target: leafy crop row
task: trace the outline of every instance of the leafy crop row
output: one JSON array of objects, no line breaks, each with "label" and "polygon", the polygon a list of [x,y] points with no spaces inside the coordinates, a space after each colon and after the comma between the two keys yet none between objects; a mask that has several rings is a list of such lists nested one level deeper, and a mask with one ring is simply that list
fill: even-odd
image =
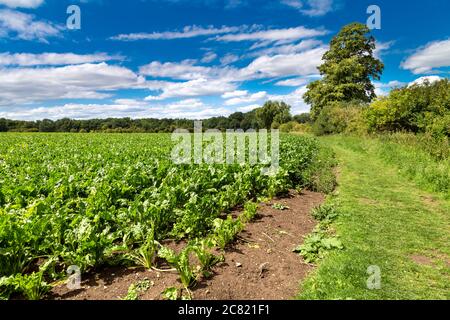
[{"label": "leafy crop row", "polygon": [[[41,298],[49,288],[47,284],[64,279],[67,266],[76,265],[84,272],[100,266],[140,264],[148,268],[152,267],[161,241],[168,238],[185,239],[202,239],[214,234],[217,246],[224,247],[243,225],[220,218],[232,209],[249,201],[273,196],[295,186],[310,186],[311,169],[316,163],[319,147],[317,141],[311,138],[283,135],[281,146],[281,169],[276,176],[261,175],[261,165],[175,165],[170,158],[172,143],[169,134],[129,134],[125,135],[103,134],[0,134],[0,296],[7,298],[14,292],[19,292],[31,299]],[[256,209],[248,205],[246,222],[254,217]],[[201,257],[204,264],[210,264],[212,257]]]}]

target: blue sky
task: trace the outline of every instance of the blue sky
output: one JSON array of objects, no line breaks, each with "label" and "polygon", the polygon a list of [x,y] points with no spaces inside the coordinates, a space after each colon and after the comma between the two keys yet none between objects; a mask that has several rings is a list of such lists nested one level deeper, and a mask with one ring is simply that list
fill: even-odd
[{"label": "blue sky", "polygon": [[[386,66],[382,79],[376,83],[377,93],[383,96],[393,87],[406,85],[423,77],[434,79],[449,77],[450,65],[450,2],[446,0],[412,1],[360,0],[132,0],[125,1],[98,0],[0,0],[0,117],[31,120],[44,118],[55,119],[66,117],[79,119],[113,117],[169,117],[204,118],[229,114],[236,111],[248,111],[261,105],[267,100],[283,100],[290,104],[294,114],[308,111],[309,107],[303,102],[302,97],[308,83],[318,79],[318,66],[331,38],[346,24],[356,21],[365,23],[369,15],[366,11],[369,5],[378,5],[381,9],[381,30],[374,30],[378,48],[376,53],[384,62]],[[66,25],[68,5],[78,5],[81,10],[81,30],[69,30]]]}]

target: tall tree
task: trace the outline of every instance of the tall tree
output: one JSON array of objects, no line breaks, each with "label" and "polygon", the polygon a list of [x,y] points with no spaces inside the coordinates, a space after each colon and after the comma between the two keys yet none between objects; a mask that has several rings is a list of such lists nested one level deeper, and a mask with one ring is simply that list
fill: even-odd
[{"label": "tall tree", "polygon": [[374,37],[370,35],[370,31],[367,26],[360,23],[352,23],[342,28],[338,35],[333,38],[330,44],[330,49],[324,54],[323,59],[324,63],[318,68],[323,78],[308,85],[308,90],[304,96],[304,100],[311,105],[311,115],[313,119],[317,118],[323,108],[331,102],[339,101],[342,102],[354,101],[369,102],[376,97],[375,90],[372,80],[379,80],[382,72],[384,68],[384,64],[374,56],[374,51],[376,46]]},{"label": "tall tree", "polygon": [[262,128],[270,129],[275,121],[278,126],[282,124],[291,120],[291,116],[290,111],[291,107],[284,102],[274,101],[268,101],[260,108],[256,109],[256,118]]}]

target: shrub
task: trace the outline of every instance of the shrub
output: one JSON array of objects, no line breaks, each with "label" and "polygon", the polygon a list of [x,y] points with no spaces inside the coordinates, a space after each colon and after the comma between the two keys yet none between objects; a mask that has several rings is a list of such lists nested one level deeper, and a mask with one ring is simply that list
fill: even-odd
[{"label": "shrub", "polygon": [[294,121],[300,124],[304,124],[311,123],[311,115],[308,113],[301,113],[303,114],[295,115],[293,118]]},{"label": "shrub", "polygon": [[416,133],[422,133],[427,132],[435,136],[450,136],[450,81],[446,79],[432,83],[426,82],[423,84],[411,86],[393,90],[388,96],[379,99],[372,103],[365,114],[365,118],[370,132],[389,131],[399,131],[404,130]]},{"label": "shrub", "polygon": [[307,133],[311,132],[311,127],[309,123],[306,123],[302,124],[295,121],[291,121],[291,122],[286,123],[279,126],[280,131],[284,133],[289,133],[293,132],[300,133]]},{"label": "shrub", "polygon": [[357,133],[362,134],[367,131],[363,115],[363,111],[365,106],[357,102],[347,103],[335,102],[325,107],[318,116],[313,126],[313,132],[317,135],[321,135],[345,133]]}]

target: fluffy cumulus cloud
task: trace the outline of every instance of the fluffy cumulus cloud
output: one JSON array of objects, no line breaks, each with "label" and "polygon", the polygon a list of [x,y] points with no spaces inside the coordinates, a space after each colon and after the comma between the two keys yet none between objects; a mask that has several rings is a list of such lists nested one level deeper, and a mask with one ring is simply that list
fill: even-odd
[{"label": "fluffy cumulus cloud", "polygon": [[275,85],[280,86],[296,87],[299,86],[306,84],[308,81],[308,79],[304,78],[289,78],[291,79],[282,80],[275,83]]},{"label": "fluffy cumulus cloud", "polygon": [[[147,99],[159,100],[177,97],[191,97],[205,95],[214,95],[220,93],[228,94],[242,83],[247,81],[293,77],[307,78],[305,80],[291,79],[279,81],[276,85],[287,86],[299,86],[309,82],[308,78],[316,76],[318,72],[317,68],[322,62],[322,57],[328,48],[321,41],[310,39],[287,45],[275,45],[261,51],[256,58],[253,53],[242,56],[241,58],[250,60],[247,64],[240,68],[229,65],[219,65],[209,66],[199,65],[197,60],[185,60],[178,62],[167,62],[153,61],[139,68],[140,74],[152,79],[151,81],[165,81],[165,85],[160,88],[161,93],[157,95],[151,95]],[[250,99],[246,103],[255,101]],[[186,82],[178,82],[181,80]]]},{"label": "fluffy cumulus cloud", "polygon": [[[327,48],[325,44],[316,38],[329,33],[322,28],[313,29],[302,26],[287,28],[267,28],[259,25],[247,26],[243,25],[235,27],[224,26],[220,27],[208,26],[210,27],[188,26],[181,30],[147,33],[139,33],[125,34],[113,37],[114,40],[130,41],[141,40],[168,40],[204,37],[207,43],[216,42],[228,43],[243,42],[251,42],[250,46],[240,53],[227,53],[220,58],[214,49],[205,49],[206,53],[197,60],[191,59],[179,61],[152,61],[139,68],[139,74],[147,78],[146,86],[154,92],[146,97],[146,101],[162,101],[176,98],[181,99],[191,99],[209,96],[222,96],[224,106],[229,106],[243,110],[247,108],[253,108],[264,101],[270,95],[265,91],[250,92],[243,90],[237,90],[243,82],[268,79],[277,79],[291,77],[304,79],[290,79],[278,81],[277,85],[284,86],[298,87],[307,83],[310,76],[317,74],[317,66],[323,63],[321,59]],[[239,62],[240,67],[235,67],[235,62]]]},{"label": "fluffy cumulus cloud", "polygon": [[230,109],[208,105],[197,99],[188,99],[166,104],[151,104],[147,102],[129,99],[117,100],[112,104],[77,104],[73,103],[49,107],[9,108],[6,110],[0,108],[0,117],[22,120],[51,119],[54,120],[60,119],[62,115],[73,119],[112,118],[120,118],[124,117],[137,118],[173,118],[202,119],[216,116],[227,115],[233,113]]},{"label": "fluffy cumulus cloud", "polygon": [[0,38],[9,38],[23,40],[37,40],[43,42],[47,42],[48,37],[49,38],[61,36],[62,27],[51,22],[38,20],[34,15],[21,12],[9,9],[0,9],[0,31]]},{"label": "fluffy cumulus cloud", "polygon": [[9,7],[12,8],[36,8],[43,4],[45,0],[0,0],[0,5],[4,5]]},{"label": "fluffy cumulus cloud", "polygon": [[268,56],[262,56],[256,59],[242,71],[244,75],[248,75],[257,78],[280,77],[300,75],[301,76],[309,75],[317,73],[317,68],[322,62],[322,57],[326,50],[325,48],[320,47],[295,54]]},{"label": "fluffy cumulus cloud", "polygon": [[427,83],[431,83],[439,81],[444,79],[438,76],[424,76],[426,77],[421,77],[409,83],[408,86],[418,85],[422,85],[427,82]]},{"label": "fluffy cumulus cloud", "polygon": [[[181,117],[195,119],[229,114],[237,110],[247,112],[259,106],[267,99],[284,100],[294,106],[294,112],[305,109],[305,105],[300,95],[304,87],[316,73],[327,47],[319,38],[329,33],[323,28],[309,28],[302,26],[285,28],[267,27],[258,25],[224,26],[202,26],[191,25],[181,29],[146,33],[134,33],[117,35],[110,39],[121,41],[154,40],[163,41],[198,38],[207,44],[201,48],[203,54],[193,59],[170,61],[154,60],[140,66],[134,66],[135,71],[120,65],[113,65],[119,61],[127,64],[129,60],[124,57],[101,53],[86,54],[45,52],[41,53],[28,53],[6,52],[0,53],[0,117],[28,119],[71,117],[79,119],[105,117]],[[46,41],[52,37],[60,37],[64,28],[49,22],[39,20],[33,15],[10,9],[0,9],[0,38]],[[294,91],[286,95],[271,95],[269,91],[256,90],[251,92],[239,88],[248,81],[270,83],[276,81],[275,85],[293,87]],[[135,89],[148,90],[141,99],[122,98],[117,91]],[[73,103],[57,104],[60,99],[78,100],[84,99],[105,101],[90,104]],[[225,53],[221,52],[220,46],[235,46],[242,41],[250,44]],[[27,7],[22,0],[22,6],[10,4],[10,8],[33,8],[39,6],[38,1]],[[204,97],[213,97],[207,101],[216,101],[216,105],[204,102]],[[306,2],[302,10],[313,7]]]},{"label": "fluffy cumulus cloud", "polygon": [[193,65],[197,61],[191,60],[186,60],[179,62],[172,62],[162,63],[158,61],[154,61],[139,68],[142,75],[149,76],[157,78],[168,78],[182,80],[191,80],[201,78],[213,73],[213,69],[208,67]]},{"label": "fluffy cumulus cloud", "polygon": [[60,99],[99,99],[109,97],[111,91],[121,89],[136,88],[144,86],[144,79],[125,67],[108,65],[107,63],[99,63],[97,64],[89,64],[73,65],[61,67],[33,68],[24,68],[0,69],[0,105],[23,104],[41,101]]},{"label": "fluffy cumulus cloud", "polygon": [[416,50],[416,52],[407,58],[401,65],[402,68],[411,71],[415,74],[420,74],[433,73],[438,71],[436,69],[443,67],[450,67],[450,39],[446,40],[433,42],[429,43],[423,47]]},{"label": "fluffy cumulus cloud", "polygon": [[240,112],[246,113],[261,107],[261,105],[259,104],[251,104],[253,105],[243,106],[245,107],[240,107],[236,109],[239,113]]},{"label": "fluffy cumulus cloud", "polygon": [[214,80],[210,80],[203,78],[192,80],[184,82],[168,82],[161,86],[162,93],[158,95],[151,95],[145,98],[149,101],[162,100],[172,98],[210,96],[221,95],[228,91],[232,91],[236,89],[237,85],[231,82],[225,80],[218,79]]},{"label": "fluffy cumulus cloud", "polygon": [[168,78],[178,80],[193,80],[202,78],[209,79],[220,79],[224,81],[242,81],[275,77],[302,76],[312,75],[317,73],[317,68],[322,62],[322,57],[326,50],[325,46],[293,54],[262,55],[250,62],[247,66],[242,68],[228,67],[207,67],[198,65],[192,60],[186,60],[179,62],[169,62],[163,63],[158,61],[154,61],[140,68],[140,74],[156,78]]},{"label": "fluffy cumulus cloud", "polygon": [[236,91],[228,92],[224,93],[222,96],[223,99],[227,99],[241,97],[249,95],[247,90],[234,90]]},{"label": "fluffy cumulus cloud", "polygon": [[[246,104],[253,103],[258,101],[260,102],[268,96],[266,91],[261,91],[256,93],[250,94],[246,93],[245,95],[236,96],[225,101],[225,105],[230,106]],[[227,96],[226,94],[222,96]]]}]

